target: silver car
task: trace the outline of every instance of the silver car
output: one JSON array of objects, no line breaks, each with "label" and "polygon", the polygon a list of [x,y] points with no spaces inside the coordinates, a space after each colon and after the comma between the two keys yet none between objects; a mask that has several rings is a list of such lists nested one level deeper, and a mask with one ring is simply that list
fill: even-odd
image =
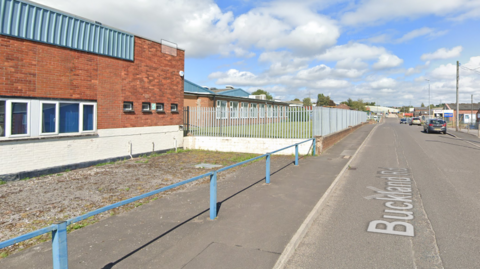
[{"label": "silver car", "polygon": [[425,133],[438,132],[445,134],[446,134],[447,130],[446,129],[446,122],[440,119],[427,119],[427,120],[424,125],[424,131]]}]

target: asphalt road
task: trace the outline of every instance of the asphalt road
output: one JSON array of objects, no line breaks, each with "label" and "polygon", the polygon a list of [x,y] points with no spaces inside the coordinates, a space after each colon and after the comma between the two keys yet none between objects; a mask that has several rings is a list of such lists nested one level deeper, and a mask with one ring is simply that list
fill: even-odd
[{"label": "asphalt road", "polygon": [[423,127],[399,124],[399,119],[388,119],[382,124],[377,126],[351,164],[352,169],[346,172],[329,198],[319,217],[315,221],[285,268],[480,268],[480,143],[467,142],[448,135],[423,133]]}]

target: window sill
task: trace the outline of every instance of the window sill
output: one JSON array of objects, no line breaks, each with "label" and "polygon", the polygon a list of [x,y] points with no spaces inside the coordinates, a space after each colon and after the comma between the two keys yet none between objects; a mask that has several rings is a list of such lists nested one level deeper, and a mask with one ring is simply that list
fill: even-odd
[{"label": "window sill", "polygon": [[60,135],[48,135],[33,137],[21,137],[9,138],[1,137],[0,139],[0,143],[8,142],[23,141],[47,140],[58,139],[82,138],[83,137],[97,137],[99,133],[94,132],[94,133],[73,134],[73,135],[68,134]]},{"label": "window sill", "polygon": [[147,114],[152,114],[153,112],[149,110],[144,110],[146,111],[142,111],[142,113]]},{"label": "window sill", "polygon": [[165,114],[165,111],[155,111],[160,114]]},{"label": "window sill", "polygon": [[172,114],[179,114],[179,111],[171,111]]},{"label": "window sill", "polygon": [[125,111],[125,110],[122,112],[129,114],[135,114],[135,111],[133,110]]}]

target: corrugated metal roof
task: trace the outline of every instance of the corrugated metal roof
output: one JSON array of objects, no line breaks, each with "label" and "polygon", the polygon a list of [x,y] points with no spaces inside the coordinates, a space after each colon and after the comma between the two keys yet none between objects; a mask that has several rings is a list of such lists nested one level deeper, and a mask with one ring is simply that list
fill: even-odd
[{"label": "corrugated metal roof", "polygon": [[246,97],[248,98],[250,94],[244,90],[240,88],[236,88],[238,89],[234,89],[224,90],[225,89],[214,90],[217,94],[221,95],[237,97]]},{"label": "corrugated metal roof", "polygon": [[0,34],[55,45],[88,52],[132,61],[134,60],[134,36],[99,24],[35,4],[17,0],[0,0]]},{"label": "corrugated metal roof", "polygon": [[215,94],[214,92],[207,89],[194,83],[184,79],[184,92],[197,93]]}]

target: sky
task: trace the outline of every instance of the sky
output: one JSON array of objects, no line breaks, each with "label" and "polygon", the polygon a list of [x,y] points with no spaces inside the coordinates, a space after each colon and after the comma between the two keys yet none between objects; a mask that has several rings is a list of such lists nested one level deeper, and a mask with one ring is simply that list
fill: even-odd
[{"label": "sky", "polygon": [[185,50],[185,78],[199,85],[220,88],[230,85],[252,92],[258,89],[266,90],[279,100],[286,101],[311,97],[314,101],[319,93],[330,96],[337,104],[349,98],[389,106],[453,103],[456,99],[456,61],[460,62],[459,82],[460,102],[471,103],[471,94],[475,103],[480,102],[480,0],[373,0],[353,1],[343,0],[303,1],[294,0],[263,1],[241,0],[220,1],[204,0],[140,0],[136,1],[112,0],[37,0],[35,2],[77,15],[157,41],[166,40],[176,43],[178,47]]}]

